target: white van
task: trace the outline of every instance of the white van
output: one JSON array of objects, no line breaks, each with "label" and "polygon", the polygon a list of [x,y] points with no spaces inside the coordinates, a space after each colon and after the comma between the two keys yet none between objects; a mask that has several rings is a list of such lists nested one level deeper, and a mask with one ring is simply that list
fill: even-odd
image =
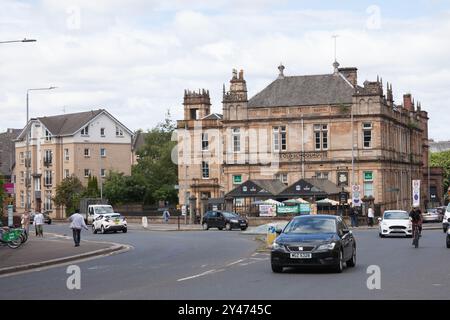
[{"label": "white van", "polygon": [[115,213],[111,205],[101,204],[93,204],[95,205],[90,205],[88,206],[87,215],[87,224],[92,224],[95,219],[100,215],[105,214],[110,214]]}]

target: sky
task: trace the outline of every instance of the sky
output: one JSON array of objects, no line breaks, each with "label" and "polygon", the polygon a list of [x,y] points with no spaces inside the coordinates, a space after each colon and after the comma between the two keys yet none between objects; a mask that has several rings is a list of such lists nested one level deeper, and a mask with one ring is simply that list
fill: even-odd
[{"label": "sky", "polygon": [[54,86],[59,88],[49,91],[33,91],[30,95],[30,117],[46,116],[105,108],[131,130],[150,129],[163,119],[168,109],[173,120],[183,118],[183,94],[185,89],[196,90],[203,88],[211,90],[212,112],[221,113],[222,85],[229,85],[233,68],[243,70],[250,98],[276,79],[280,62],[285,66],[285,75],[331,74],[334,55],[333,35],[337,35],[337,59],[342,67],[358,67],[358,84],[381,77],[384,83],[392,83],[395,102],[401,105],[403,93],[411,93],[429,115],[429,137],[437,141],[450,139],[450,114],[447,104],[450,99],[450,0],[384,1],[344,0],[327,1],[249,0],[167,0],[163,1],[147,0],[60,0],[22,1],[0,0],[0,41],[28,38],[38,42],[0,44],[0,130],[24,127],[26,120],[26,89]]}]

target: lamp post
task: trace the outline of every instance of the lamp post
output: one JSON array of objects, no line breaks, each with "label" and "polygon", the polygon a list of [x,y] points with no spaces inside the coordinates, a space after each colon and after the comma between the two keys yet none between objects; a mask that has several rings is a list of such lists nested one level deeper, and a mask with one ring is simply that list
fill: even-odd
[{"label": "lamp post", "polygon": [[4,41],[0,41],[0,44],[9,43],[24,42],[35,42],[38,40],[32,39],[27,39],[25,38],[21,40],[12,40]]},{"label": "lamp post", "polygon": [[27,90],[26,99],[26,154],[25,159],[26,173],[25,177],[26,187],[26,199],[25,208],[27,212],[29,212],[31,203],[30,198],[29,190],[31,185],[31,177],[30,172],[31,164],[31,160],[29,148],[31,128],[27,128],[29,124],[29,92],[34,91],[51,90],[57,88],[52,86],[47,88],[33,88]]}]

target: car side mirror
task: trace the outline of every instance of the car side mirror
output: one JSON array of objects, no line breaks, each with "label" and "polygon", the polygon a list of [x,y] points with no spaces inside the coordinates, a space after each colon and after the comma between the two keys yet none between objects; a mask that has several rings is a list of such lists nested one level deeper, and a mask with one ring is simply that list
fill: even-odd
[{"label": "car side mirror", "polygon": [[280,235],[282,232],[282,228],[278,227],[277,227],[275,231],[277,235]]},{"label": "car side mirror", "polygon": [[448,218],[447,221],[450,222],[450,218]]}]

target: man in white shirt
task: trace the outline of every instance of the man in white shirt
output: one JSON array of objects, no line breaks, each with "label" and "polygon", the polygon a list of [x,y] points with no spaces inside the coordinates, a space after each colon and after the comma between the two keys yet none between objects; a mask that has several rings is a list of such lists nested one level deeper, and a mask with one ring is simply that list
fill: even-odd
[{"label": "man in white shirt", "polygon": [[371,228],[373,226],[374,218],[374,209],[371,207],[369,207],[368,212],[368,224]]},{"label": "man in white shirt", "polygon": [[43,237],[43,232],[44,216],[42,213],[38,212],[36,212],[34,216],[33,224],[35,225],[35,229],[36,235],[37,236]]},{"label": "man in white shirt", "polygon": [[87,230],[88,230],[88,228],[85,223],[83,216],[80,214],[78,209],[77,209],[74,214],[69,217],[70,222],[71,220],[70,228],[72,229],[73,233],[73,238],[75,243],[75,247],[76,247],[80,246],[81,230],[83,228]]}]

